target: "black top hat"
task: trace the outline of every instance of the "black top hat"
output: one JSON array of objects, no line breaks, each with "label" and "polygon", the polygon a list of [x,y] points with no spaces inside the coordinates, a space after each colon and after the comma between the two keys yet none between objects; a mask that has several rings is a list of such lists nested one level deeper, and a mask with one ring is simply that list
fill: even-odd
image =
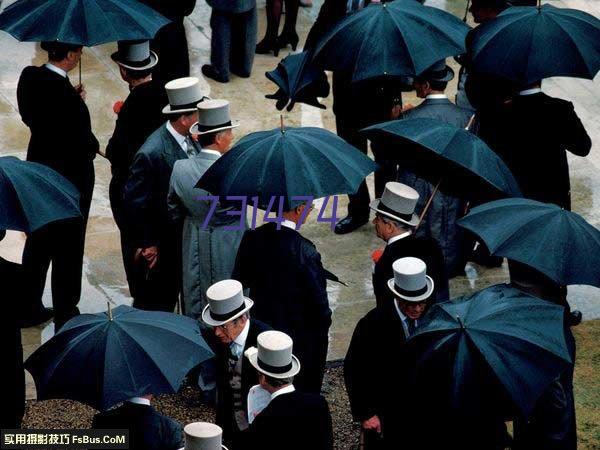
[{"label": "black top hat", "polygon": [[453,79],[455,74],[452,68],[446,65],[445,59],[439,61],[434,64],[420,75],[416,78],[423,80],[430,81],[444,82],[448,82]]}]

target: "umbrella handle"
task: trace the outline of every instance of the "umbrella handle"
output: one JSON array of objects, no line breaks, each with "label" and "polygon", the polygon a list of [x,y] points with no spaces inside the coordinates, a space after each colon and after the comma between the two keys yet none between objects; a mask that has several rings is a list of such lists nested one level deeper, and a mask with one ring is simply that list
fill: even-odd
[{"label": "umbrella handle", "polygon": [[466,23],[467,21],[469,9],[470,4],[470,0],[467,0],[465,13],[463,18],[463,22]]},{"label": "umbrella handle", "polygon": [[437,193],[443,178],[440,178],[428,200],[419,218],[419,222],[415,228],[415,232],[418,229],[422,222],[433,200]]}]

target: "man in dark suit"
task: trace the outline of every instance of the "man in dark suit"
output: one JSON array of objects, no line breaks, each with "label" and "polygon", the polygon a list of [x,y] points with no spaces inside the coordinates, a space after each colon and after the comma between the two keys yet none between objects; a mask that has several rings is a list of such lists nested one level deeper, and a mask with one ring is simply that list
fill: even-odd
[{"label": "man in dark suit", "polygon": [[308,207],[312,209],[312,205],[302,204],[291,210],[283,213],[283,221],[278,231],[276,223],[268,223],[254,230],[248,230],[242,239],[238,252],[233,274],[233,278],[240,280],[249,290],[249,295],[255,300],[254,316],[278,330],[282,331],[291,336],[295,343],[296,353],[300,359],[304,371],[296,379],[296,387],[305,392],[320,393],[328,348],[328,332],[331,322],[331,314],[326,289],[326,280],[328,272],[322,266],[321,257],[314,244],[299,233],[296,229]]},{"label": "man in dark suit", "polygon": [[418,258],[425,262],[429,273],[436,285],[435,302],[444,301],[449,299],[448,279],[445,268],[443,254],[438,243],[430,237],[415,237],[414,230],[419,220],[414,211],[419,198],[418,192],[409,186],[395,182],[386,183],[386,188],[381,199],[372,202],[371,207],[376,213],[374,220],[375,230],[378,237],[386,241],[386,246],[382,254],[375,263],[373,271],[373,287],[377,305],[380,306],[390,302],[393,297],[390,292],[387,284],[389,279],[393,277],[392,265],[397,259],[410,256]]},{"label": "man in dark suit", "polygon": [[299,361],[292,353],[293,340],[284,333],[277,331],[266,331],[257,337],[257,348],[250,348],[245,354],[257,372],[260,386],[270,394],[270,402],[254,419],[247,431],[240,435],[240,446],[235,448],[270,450],[304,450],[308,449],[323,450],[331,450],[333,446],[332,423],[328,405],[324,397],[319,394],[296,391],[293,380],[301,369]]},{"label": "man in dark suit", "polygon": [[163,109],[163,113],[169,115],[169,120],[152,133],[135,155],[126,184],[124,197],[127,213],[127,225],[130,232],[131,242],[135,249],[136,275],[137,279],[133,305],[137,308],[172,312],[178,299],[181,288],[181,232],[180,227],[171,223],[168,212],[167,199],[170,179],[175,161],[186,158],[199,152],[199,148],[189,134],[189,129],[197,120],[198,113],[196,106],[204,97],[197,78],[182,78],[170,82],[165,86],[170,103]]},{"label": "man in dark suit", "polygon": [[28,290],[26,297],[31,316],[38,316],[42,320],[47,319],[41,302],[47,271],[52,261],[52,292],[57,328],[78,313],[77,305],[80,299],[82,270],[86,227],[95,179],[93,161],[99,148],[97,139],[92,132],[89,112],[84,100],[85,92],[82,86],[73,87],[66,74],[77,66],[81,57],[82,47],[58,42],[44,42],[41,47],[48,52],[48,63],[39,67],[31,66],[24,69],[18,82],[17,93],[18,107],[24,123],[30,128],[31,134],[27,155],[27,160],[47,165],[61,174],[76,186],[80,194],[80,207],[83,219],[75,219],[51,225],[28,236],[23,255],[23,265],[26,273]]},{"label": "man in dark suit", "polygon": [[[406,89],[406,82],[396,79],[388,79],[366,80],[359,83],[352,83],[352,73],[336,71],[333,75],[332,91],[333,95],[333,110],[336,117],[337,134],[350,144],[367,154],[369,142],[360,130],[371,125],[398,118],[402,104],[401,92]],[[370,0],[349,1],[345,0],[326,0],[323,5],[315,22],[309,33],[304,48],[306,50],[313,49],[327,32],[331,31],[340,20],[371,4]],[[367,185],[364,180],[355,194],[349,195],[348,214],[336,224],[335,233],[344,234],[351,232],[369,222],[369,203],[370,197]],[[374,156],[380,167],[375,174],[375,197],[379,197],[386,182],[394,180],[396,176],[395,166],[390,159],[386,148],[371,146]]]},{"label": "man in dark suit", "polygon": [[[367,449],[385,448],[390,450],[400,448],[414,449],[409,440],[415,433],[408,424],[412,414],[409,408],[410,402],[406,397],[410,396],[407,367],[412,363],[403,356],[403,344],[418,328],[420,320],[426,309],[427,304],[433,297],[435,287],[434,282],[426,273],[428,269],[423,261],[416,258],[409,257],[399,259],[393,263],[393,274],[386,284],[392,298],[373,309],[359,321],[354,331],[344,363],[344,377],[351,407],[353,418],[360,423],[365,436]],[[394,379],[394,383],[383,383],[378,378],[387,373]],[[403,397],[405,401],[394,404],[393,399]],[[395,395],[398,390],[402,390],[401,395]]]},{"label": "man in dark suit", "polygon": [[175,79],[186,77],[190,76],[190,66],[188,44],[184,23],[184,19],[192,13],[196,4],[196,0],[140,0],[154,9],[172,21],[160,29],[154,38],[151,42],[151,47],[158,55],[160,59],[158,64],[154,72],[154,77],[158,84],[162,86]]},{"label": "man in dark suit", "polygon": [[257,336],[261,333],[270,329],[266,324],[254,319],[250,319],[249,311],[253,304],[252,300],[244,296],[242,284],[238,281],[229,279],[217,282],[210,287],[206,293],[208,303],[202,312],[202,319],[205,324],[212,328],[212,336],[205,333],[216,355],[217,375],[217,392],[216,423],[223,428],[225,442],[231,442],[236,439],[238,434],[248,428],[247,398],[250,388],[258,383],[257,375],[243,355],[246,349],[256,345]]},{"label": "man in dark suit", "polygon": [[[431,237],[439,243],[443,253],[447,272],[449,277],[464,272],[465,259],[463,237],[463,230],[456,225],[456,221],[465,214],[466,202],[442,191],[438,191],[430,205],[426,215],[421,222],[415,233],[416,237]],[[423,98],[423,102],[417,106],[403,112],[402,118],[406,119],[421,118],[429,118],[441,121],[462,128],[467,126],[472,116],[471,111],[455,106],[444,93],[448,83],[454,76],[453,70],[445,64],[445,60],[441,60],[424,73],[414,80],[414,86],[418,97]],[[434,185],[414,173],[407,170],[401,170],[397,180],[416,189],[420,196],[417,205],[417,210],[422,210],[435,189]]]},{"label": "man in dark suit", "polygon": [[[3,293],[3,311],[0,321],[0,352],[2,356],[4,377],[1,394],[2,398],[2,408],[0,408],[0,429],[13,429],[20,428],[25,408],[25,374],[23,366],[23,353],[21,340],[20,319],[21,314],[20,307],[21,290],[25,284],[22,267],[18,264],[6,260],[0,257],[0,283]],[[5,236],[5,231],[0,229],[0,242]]]},{"label": "man in dark suit", "polygon": [[112,178],[110,184],[109,193],[114,219],[120,230],[123,261],[132,297],[136,297],[136,284],[134,258],[135,248],[132,244],[126,224],[126,206],[124,202],[124,192],[127,179],[135,154],[151,133],[166,122],[162,110],[168,100],[165,89],[153,77],[152,72],[158,61],[157,55],[149,49],[149,41],[119,41],[118,51],[110,56],[118,64],[122,79],[129,85],[130,93],[119,111],[114,132],[106,148],[106,155],[111,163]]},{"label": "man in dark suit", "polygon": [[571,102],[548,96],[541,91],[541,83],[536,83],[520,91],[508,102],[496,109],[496,114],[481,115],[478,134],[505,162],[515,177],[525,197],[544,202],[553,203],[567,210],[571,210],[570,182],[567,151],[579,156],[586,156],[591,150],[591,140],[577,115]]},{"label": "man in dark suit", "polygon": [[152,395],[131,398],[118,407],[95,415],[92,424],[93,429],[129,429],[129,450],[177,450],[184,446],[184,440],[181,425],[176,421],[157,412],[151,405]]}]

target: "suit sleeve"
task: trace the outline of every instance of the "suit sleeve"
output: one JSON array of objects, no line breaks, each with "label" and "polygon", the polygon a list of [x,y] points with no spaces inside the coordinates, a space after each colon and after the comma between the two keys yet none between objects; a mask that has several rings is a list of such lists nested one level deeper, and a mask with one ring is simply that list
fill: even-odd
[{"label": "suit sleeve", "polygon": [[311,244],[306,244],[304,252],[306,256],[304,267],[304,278],[303,282],[307,293],[307,299],[310,303],[312,311],[311,317],[315,318],[319,325],[324,330],[328,330],[331,323],[331,312],[326,287],[326,281],[325,272],[321,260],[321,256]]},{"label": "suit sleeve", "polygon": [[145,248],[159,244],[159,231],[156,229],[155,204],[158,200],[155,193],[157,181],[154,172],[150,158],[144,152],[138,152],[134,159],[126,185],[124,197],[130,216],[130,221],[132,228],[133,244],[139,248]]},{"label": "suit sleeve", "polygon": [[345,1],[344,4],[343,13],[339,14],[341,10],[340,5],[340,0],[325,0],[314,23],[309,32],[304,45],[304,50],[314,49],[322,38],[326,34],[333,29],[337,22],[343,18],[345,13]]},{"label": "suit sleeve", "polygon": [[592,142],[581,121],[574,110],[573,104],[569,102],[564,115],[563,113],[565,132],[563,138],[563,143],[568,151],[579,156],[587,156],[591,149]]},{"label": "suit sleeve", "polygon": [[176,183],[176,170],[174,169],[171,176],[169,186],[169,190],[167,198],[167,206],[169,217],[172,222],[179,223],[184,219],[185,215],[185,211],[183,205],[179,196],[176,191],[175,185]]},{"label": "suit sleeve", "polygon": [[184,435],[183,437],[182,429],[180,424],[174,420],[168,418],[164,426],[164,450],[177,450],[185,446]]}]

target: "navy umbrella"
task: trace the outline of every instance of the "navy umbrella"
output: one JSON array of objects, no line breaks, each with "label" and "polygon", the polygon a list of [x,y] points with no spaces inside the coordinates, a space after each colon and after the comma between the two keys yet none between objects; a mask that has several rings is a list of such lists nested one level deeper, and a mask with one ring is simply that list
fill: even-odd
[{"label": "navy umbrella", "polygon": [[600,69],[600,19],[577,9],[558,8],[549,4],[538,7],[516,7],[508,8],[494,20],[480,26],[474,31],[471,61],[474,69],[479,72],[493,74],[527,85],[549,77],[562,76],[593,79]]},{"label": "navy umbrella", "polygon": [[34,42],[47,41],[56,41],[85,46],[92,46],[120,40],[150,39],[154,37],[157,31],[170,21],[151,8],[136,0],[19,0],[6,8],[0,15],[0,29],[6,31],[20,41]]},{"label": "navy umbrella", "polygon": [[563,209],[553,204],[548,204],[526,199],[504,199],[484,204],[472,209],[469,214],[460,220],[459,225],[469,230],[481,238],[493,255],[505,257],[525,264],[541,272],[560,285],[585,284],[600,287],[600,230],[586,222],[580,215]]},{"label": "navy umbrella", "polygon": [[297,54],[291,54],[281,60],[276,69],[265,73],[266,77],[278,86],[278,91],[274,94],[266,95],[267,98],[277,100],[276,105],[277,109],[280,110],[287,106],[287,110],[291,111],[295,104],[298,102],[325,109],[325,105],[320,104],[317,97],[327,97],[329,94],[329,84],[326,76],[322,69],[311,64],[312,57],[310,52],[305,51]]},{"label": "navy umbrella", "polygon": [[343,20],[319,42],[315,49],[314,62],[329,70],[351,72],[353,82],[380,77],[411,77],[422,73],[438,61],[447,57],[464,53],[466,35],[470,28],[455,16],[440,9],[423,5],[416,0],[396,0],[392,2],[373,3]]},{"label": "navy umbrella", "polygon": [[192,369],[214,355],[200,334],[197,321],[187,317],[170,313],[145,311],[122,305],[112,311],[96,314],[82,314],[72,319],[52,338],[32,354],[25,363],[25,368],[33,375],[39,399],[64,398],[79,401],[100,410],[104,410],[131,397],[150,394],[173,393],[179,389],[186,374]]},{"label": "navy umbrella", "polygon": [[[416,358],[414,376],[417,383],[428,383],[424,388],[445,391],[442,395],[449,402],[452,409],[467,414],[477,414],[487,407],[504,408],[503,415],[518,411],[526,417],[530,414],[537,400],[554,379],[572,364],[563,330],[564,308],[529,295],[507,285],[496,285],[476,293],[471,296],[433,305],[413,336],[408,342],[409,349]],[[437,380],[436,384],[429,384],[428,380]]]},{"label": "navy umbrella", "polygon": [[310,196],[317,198],[340,194],[354,193],[367,175],[377,169],[377,165],[368,157],[333,133],[324,129],[312,127],[282,128],[252,133],[244,137],[228,152],[213,164],[198,182],[197,187],[219,196],[258,196],[258,206],[265,210],[274,198],[284,197],[283,210],[289,210],[303,201],[291,197]]},{"label": "navy umbrella", "polygon": [[23,161],[15,157],[0,157],[0,230],[16,230],[28,233],[32,232],[51,222],[81,216],[79,205],[79,192],[68,180],[55,171],[46,166],[32,162]]}]

